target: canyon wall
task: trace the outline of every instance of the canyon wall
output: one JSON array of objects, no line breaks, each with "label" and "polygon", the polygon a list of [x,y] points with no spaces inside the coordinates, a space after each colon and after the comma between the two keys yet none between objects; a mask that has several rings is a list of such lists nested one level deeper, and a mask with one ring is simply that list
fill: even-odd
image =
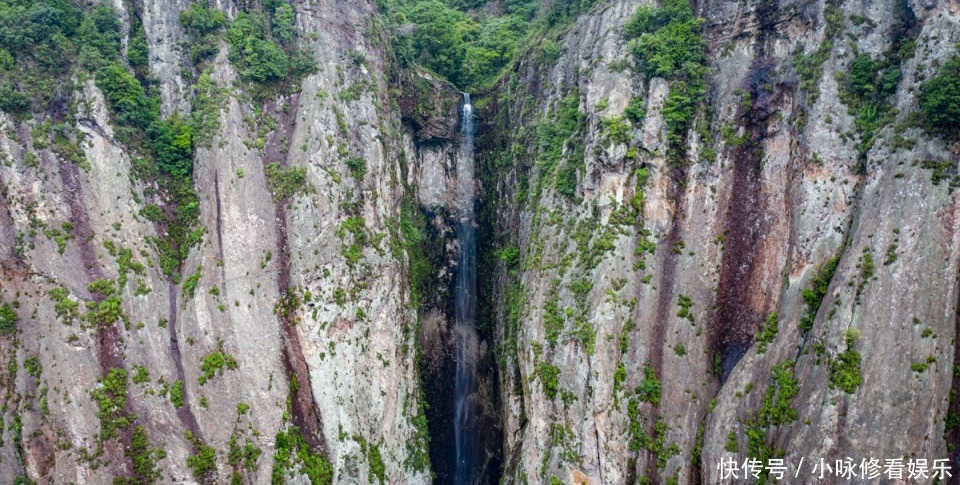
[{"label": "canyon wall", "polygon": [[[949,2],[694,2],[693,12],[704,19],[706,105],[677,131],[677,95],[688,78],[638,72],[629,21],[648,2],[622,1],[601,4],[580,15],[549,49],[530,52],[501,82],[482,115],[488,122],[486,177],[490,218],[511,232],[497,244],[520,251],[500,262],[494,283],[501,354],[505,479],[540,483],[555,477],[565,483],[718,482],[720,459],[781,458],[792,464],[825,460],[900,457],[952,458],[954,439],[944,423],[951,402],[957,305],[958,241],[954,226],[958,205],[949,179],[955,174],[956,148],[915,124],[920,86],[957,51],[959,5]],[[847,76],[866,57],[899,68],[891,93],[880,105],[888,117],[871,131]]]},{"label": "canyon wall", "polygon": [[[391,92],[397,71],[373,2],[328,2],[294,3],[302,45],[311,49],[318,67],[294,91],[260,103],[229,60],[227,43],[221,39],[207,69],[215,99],[211,140],[196,145],[192,178],[199,208],[199,240],[179,264],[176,277],[163,273],[157,248],[167,229],[144,216],[148,206],[159,203],[157,182],[133,176],[138,154],[116,140],[111,110],[94,80],[79,80],[69,104],[77,106],[76,127],[84,164],[65,159],[30,131],[51,116],[41,112],[24,121],[3,114],[0,222],[0,295],[17,316],[16,330],[3,337],[5,406],[0,481],[11,483],[19,476],[50,483],[106,483],[117,477],[170,482],[202,482],[291,480],[412,483],[429,481],[426,428],[413,423],[423,412],[415,363],[417,313],[411,301],[400,215],[405,200],[418,207],[416,185],[425,208],[445,206],[443,147],[454,151],[459,91],[423,73],[405,73],[403,82],[425,86],[418,100],[429,116],[401,103],[412,94]],[[187,113],[201,88],[191,84],[180,13],[187,3],[147,1],[136,9],[120,10],[125,31],[132,15],[140,16],[149,46],[149,71],[158,86],[164,114]],[[217,6],[233,19],[238,7],[230,2]]]}]

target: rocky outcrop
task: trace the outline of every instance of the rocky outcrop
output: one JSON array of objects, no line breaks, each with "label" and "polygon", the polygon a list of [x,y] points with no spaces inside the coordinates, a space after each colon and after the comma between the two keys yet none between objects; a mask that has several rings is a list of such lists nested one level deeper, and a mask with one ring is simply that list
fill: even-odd
[{"label": "rocky outcrop", "polygon": [[422,69],[404,70],[399,75],[399,87],[400,91],[399,104],[401,117],[412,126],[418,142],[456,142],[459,129],[459,110],[461,103],[461,93],[449,82],[438,78]]}]

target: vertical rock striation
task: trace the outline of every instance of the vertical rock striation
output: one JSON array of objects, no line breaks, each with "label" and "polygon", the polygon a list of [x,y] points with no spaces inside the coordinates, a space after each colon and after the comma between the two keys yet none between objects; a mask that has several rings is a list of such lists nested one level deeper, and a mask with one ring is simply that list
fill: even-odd
[{"label": "vertical rock striation", "polygon": [[[954,50],[957,15],[951,5],[765,2],[699,2],[693,8],[702,18],[708,60],[707,105],[681,135],[684,151],[679,163],[669,154],[677,81],[654,76],[644,80],[626,23],[645,2],[620,1],[597,4],[574,20],[557,41],[559,56],[531,51],[497,87],[497,97],[479,113],[485,124],[482,164],[497,192],[484,202],[496,208],[496,225],[509,231],[497,244],[519,248],[519,262],[498,262],[498,314],[507,479],[618,483],[646,476],[654,481],[715,482],[720,458],[768,457],[783,452],[787,461],[912,455],[949,458],[944,427],[952,372],[958,249],[951,222],[957,208],[954,191],[924,167],[924,160],[955,160],[950,144],[910,123],[921,85]],[[869,133],[845,75],[859,54],[896,65],[901,74],[888,99],[892,116]],[[548,128],[566,117],[579,123],[555,140]],[[564,183],[564,163],[575,166],[575,187]],[[636,105],[645,107],[642,117],[623,125]]]}]

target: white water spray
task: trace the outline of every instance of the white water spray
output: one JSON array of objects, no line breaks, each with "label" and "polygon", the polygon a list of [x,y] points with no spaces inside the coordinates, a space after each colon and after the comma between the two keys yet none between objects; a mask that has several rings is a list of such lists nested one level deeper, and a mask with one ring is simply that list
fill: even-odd
[{"label": "white water spray", "polygon": [[456,283],[455,307],[456,319],[454,330],[456,341],[456,360],[454,425],[456,462],[454,485],[472,485],[477,478],[478,454],[475,405],[477,345],[476,322],[476,247],[474,221],[474,162],[473,111],[469,94],[464,94],[457,173],[461,191],[460,197],[461,205],[458,224],[457,237],[460,249]]}]

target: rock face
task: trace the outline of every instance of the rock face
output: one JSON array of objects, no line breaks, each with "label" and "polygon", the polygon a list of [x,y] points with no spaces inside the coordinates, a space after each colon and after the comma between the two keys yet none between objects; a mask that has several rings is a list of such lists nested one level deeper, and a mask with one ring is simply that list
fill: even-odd
[{"label": "rock face", "polygon": [[[156,463],[162,482],[197,481],[190,459],[210,447],[216,464],[200,478],[212,482],[228,482],[235,469],[247,483],[269,483],[283,434],[295,424],[313,452],[329,461],[336,482],[423,483],[429,481],[428,464],[410,458],[426,452],[426,441],[413,422],[422,409],[414,359],[416,315],[409,298],[405,253],[392,251],[407,170],[426,170],[400,164],[405,146],[400,110],[390,108],[384,39],[365,36],[377,12],[373,2],[313,2],[294,5],[300,29],[316,57],[318,72],[305,78],[297,93],[256,107],[240,85],[223,43],[209,74],[216,86],[229,91],[215,111],[220,124],[211,141],[196,150],[193,178],[199,201],[202,242],[192,249],[182,265],[183,278],[176,283],[162,273],[152,241],[165,235],[142,215],[154,188],[132,176],[133,155],[117,141],[104,97],[92,80],[76,92],[86,169],[32,143],[31,125],[3,115],[0,146],[7,162],[0,167],[3,201],[0,211],[0,298],[16,303],[17,337],[3,339],[3,354],[16,372],[5,374],[4,428],[0,482],[11,483],[22,474],[39,483],[103,483],[139,472],[125,455],[134,426],[122,428],[117,439],[105,438],[97,396],[112,368],[128,372],[121,408],[145,431],[150,448],[164,451]],[[185,65],[179,16],[185,2],[145,2],[142,19],[165,114],[190,109],[192,96],[180,77]],[[87,285],[101,278],[126,281],[117,290],[122,319],[106,330],[64,315],[50,291],[83,308],[99,298]],[[267,165],[303,168],[307,190],[285,199],[272,192]],[[295,455],[281,477],[303,482],[310,471]],[[364,163],[365,174],[352,177],[342,150]],[[229,456],[237,446],[251,459],[239,466]],[[342,92],[362,81],[364,90],[350,98]],[[429,158],[412,147],[407,160]],[[261,131],[263,117],[274,119],[274,127]],[[353,63],[350,55],[363,55],[363,64]],[[363,222],[346,230],[348,220]],[[182,392],[182,405],[171,397]]]},{"label": "rock face", "polygon": [[[478,94],[479,390],[486,480],[529,483],[719,482],[718,461],[783,456],[787,462],[900,457],[952,458],[958,440],[952,403],[960,270],[959,208],[951,182],[960,149],[912,123],[920,87],[955,53],[960,37],[960,6],[947,1],[874,3],[727,0],[694,4],[705,37],[706,99],[679,135],[674,124],[677,81],[642,72],[624,26],[645,0],[610,0],[568,18],[560,34],[528,49],[490,91]],[[422,483],[448,480],[453,353],[451,287],[459,249],[453,236],[459,199],[457,138],[461,92],[426,71],[396,65],[375,2],[293,2],[297,27],[319,68],[289,93],[263,99],[243,83],[222,39],[207,69],[216,97],[212,139],[195,147],[192,176],[202,237],[178,265],[179,279],[164,273],[158,247],[168,230],[147,215],[158,201],[158,182],[137,176],[140,154],[119,141],[111,104],[92,79],[77,78],[73,102],[82,164],[35,135],[48,113],[24,119],[0,113],[0,346],[4,359],[0,482],[108,483],[117,477],[150,477],[161,482],[316,481],[320,475],[339,483]],[[148,0],[120,17],[126,47],[134,16],[142,23],[163,115],[188,114],[202,92],[185,79],[191,71],[180,15],[187,2]],[[874,60],[894,60],[900,74],[873,128],[843,83],[863,54]],[[276,172],[302,174],[300,190],[286,191]],[[235,19],[239,6],[221,1],[215,6]]]},{"label": "rock face", "polygon": [[399,104],[401,116],[414,128],[417,142],[456,142],[459,125],[460,94],[453,85],[421,69],[417,69],[412,72],[404,71],[399,78],[400,92]]},{"label": "rock face", "polygon": [[[623,26],[644,2],[618,1],[598,5],[578,18],[558,41],[560,54],[554,63],[531,54],[499,87],[506,92],[483,113],[491,133],[507,123],[507,134],[488,134],[489,164],[506,152],[516,160],[511,171],[490,177],[497,186],[496,224],[513,232],[499,243],[518,246],[521,257],[515,266],[501,264],[493,301],[499,301],[498,333],[503,342],[504,476],[509,480],[622,483],[645,477],[652,480],[717,483],[720,459],[783,456],[787,462],[909,456],[952,459],[953,440],[944,429],[952,383],[957,300],[958,242],[952,222],[958,209],[955,192],[922,167],[923,160],[957,160],[954,147],[903,122],[917,111],[917,91],[933,66],[955,53],[959,20],[956,5],[772,2],[696,2],[707,43],[707,107],[683,135],[685,150],[680,164],[671,159],[665,111],[672,81],[654,76],[648,79],[628,67],[635,62]],[[875,142],[863,150],[853,107],[839,85],[858,53],[885,60],[911,37],[918,47],[898,65],[903,74],[892,95],[893,119],[877,130]],[[565,197],[530,140],[543,140],[538,124],[553,121],[569,102],[585,117],[563,150],[565,160],[583,152],[574,191]],[[645,116],[621,137],[611,136],[611,126],[636,97],[644,101]],[[822,72],[806,83],[797,61],[821,48]],[[510,148],[526,139],[533,158]]]}]

